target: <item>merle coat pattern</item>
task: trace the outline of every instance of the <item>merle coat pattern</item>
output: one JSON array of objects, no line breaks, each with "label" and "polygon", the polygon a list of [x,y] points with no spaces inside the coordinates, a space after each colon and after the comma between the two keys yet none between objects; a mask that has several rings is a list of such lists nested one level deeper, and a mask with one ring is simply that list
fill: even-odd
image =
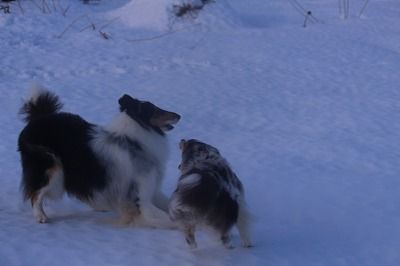
[{"label": "merle coat pattern", "polygon": [[187,243],[193,248],[197,246],[194,234],[196,227],[200,225],[204,225],[211,228],[218,233],[221,241],[228,248],[232,247],[230,240],[229,233],[233,226],[237,225],[242,241],[243,245],[247,247],[251,246],[249,234],[248,213],[244,201],[244,193],[242,184],[227,162],[215,147],[201,142],[197,140],[192,139],[190,140],[181,140],[180,147],[182,151],[182,160],[179,168],[181,172],[177,187],[171,198],[169,211],[171,219],[179,224],[181,228],[184,232]]}]

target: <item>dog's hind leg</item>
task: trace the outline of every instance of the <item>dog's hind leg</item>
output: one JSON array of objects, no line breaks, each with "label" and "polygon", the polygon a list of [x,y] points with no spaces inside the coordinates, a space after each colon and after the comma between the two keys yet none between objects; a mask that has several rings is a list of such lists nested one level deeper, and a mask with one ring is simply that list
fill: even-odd
[{"label": "dog's hind leg", "polygon": [[197,248],[197,244],[195,238],[195,226],[191,225],[185,225],[184,228],[185,239],[187,243],[190,247],[192,249],[193,249]]},{"label": "dog's hind leg", "polygon": [[223,245],[228,249],[232,249],[235,247],[232,245],[231,238],[229,232],[228,230],[228,232],[224,232],[222,233],[220,238]]},{"label": "dog's hind leg", "polygon": [[23,175],[22,184],[25,199],[30,199],[32,204],[34,218],[40,223],[46,223],[48,219],[43,209],[43,203],[46,198],[52,198],[54,199],[62,197],[64,190],[64,177],[61,162],[57,159],[55,155],[45,150],[44,148],[36,146],[27,146],[21,153],[21,158],[23,169]]},{"label": "dog's hind leg", "polygon": [[48,218],[43,209],[43,199],[44,201],[45,192],[42,190],[41,190],[37,193],[39,194],[31,199],[33,211],[33,215],[38,223],[46,223],[48,220]]},{"label": "dog's hind leg", "polygon": [[253,245],[250,236],[250,228],[249,230],[250,224],[250,215],[246,207],[244,202],[239,202],[239,210],[237,224],[236,224],[238,229],[242,244],[243,247],[252,247]]},{"label": "dog's hind leg", "polygon": [[33,214],[38,223],[45,223],[49,220],[43,209],[43,203],[46,198],[56,199],[61,198],[64,192],[63,173],[61,166],[61,163],[57,160],[55,160],[56,164],[53,167],[46,170],[45,174],[48,179],[48,184],[40,189],[39,191],[35,193],[31,199],[33,210]]}]

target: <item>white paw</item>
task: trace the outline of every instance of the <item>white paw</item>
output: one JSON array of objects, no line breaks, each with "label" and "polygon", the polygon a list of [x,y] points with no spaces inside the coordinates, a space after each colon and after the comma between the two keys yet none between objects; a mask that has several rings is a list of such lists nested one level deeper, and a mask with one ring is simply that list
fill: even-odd
[{"label": "white paw", "polygon": [[40,223],[47,223],[48,219],[48,217],[42,212],[40,213],[36,213],[35,216],[37,222]]},{"label": "white paw", "polygon": [[249,240],[244,240],[246,241],[242,241],[242,246],[246,248],[250,248],[254,246],[253,245],[251,241]]}]

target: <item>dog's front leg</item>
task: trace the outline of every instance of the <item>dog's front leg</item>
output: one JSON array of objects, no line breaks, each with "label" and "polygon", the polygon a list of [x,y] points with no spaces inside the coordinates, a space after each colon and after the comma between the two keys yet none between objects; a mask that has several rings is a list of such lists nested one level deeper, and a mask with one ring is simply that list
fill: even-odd
[{"label": "dog's front leg", "polygon": [[163,192],[159,191],[155,191],[155,194],[153,200],[154,205],[160,209],[167,213],[168,211],[168,198]]},{"label": "dog's front leg", "polygon": [[140,207],[140,211],[142,220],[142,225],[145,226],[157,228],[168,229],[176,229],[178,228],[176,224],[169,218],[168,214],[151,203],[141,203]]}]

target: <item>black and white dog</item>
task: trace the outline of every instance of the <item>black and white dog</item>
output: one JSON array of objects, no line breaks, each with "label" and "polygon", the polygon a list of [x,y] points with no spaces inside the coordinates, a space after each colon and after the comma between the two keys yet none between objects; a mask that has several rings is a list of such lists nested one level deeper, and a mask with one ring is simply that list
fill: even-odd
[{"label": "black and white dog", "polygon": [[194,232],[196,227],[204,225],[212,229],[218,234],[223,244],[228,248],[232,247],[229,233],[232,227],[236,224],[244,247],[251,247],[251,243],[249,231],[249,215],[245,204],[243,187],[239,179],[231,169],[227,161],[223,158],[215,147],[201,142],[197,140],[192,139],[190,140],[181,140],[180,144],[180,148],[182,152],[182,160],[179,168],[181,172],[177,187],[170,200],[169,209],[169,213],[172,220],[176,222],[183,231],[187,242],[191,248],[197,247]]},{"label": "black and white dog", "polygon": [[105,127],[89,123],[77,115],[60,111],[62,105],[57,96],[43,89],[38,89],[28,101],[22,106],[21,111],[27,124],[19,135],[18,146],[21,158],[23,176],[21,185],[25,200],[31,200],[34,216],[38,222],[45,223],[48,219],[43,209],[43,201],[47,198],[60,198],[65,192],[87,203],[97,210],[115,210],[120,211],[122,222],[145,226],[164,228],[173,226],[167,214],[168,199],[159,191],[167,158],[168,148],[165,132],[171,130],[180,118],[179,114],[163,110],[151,103],[135,99],[125,94],[119,100],[120,112],[112,122]]}]

